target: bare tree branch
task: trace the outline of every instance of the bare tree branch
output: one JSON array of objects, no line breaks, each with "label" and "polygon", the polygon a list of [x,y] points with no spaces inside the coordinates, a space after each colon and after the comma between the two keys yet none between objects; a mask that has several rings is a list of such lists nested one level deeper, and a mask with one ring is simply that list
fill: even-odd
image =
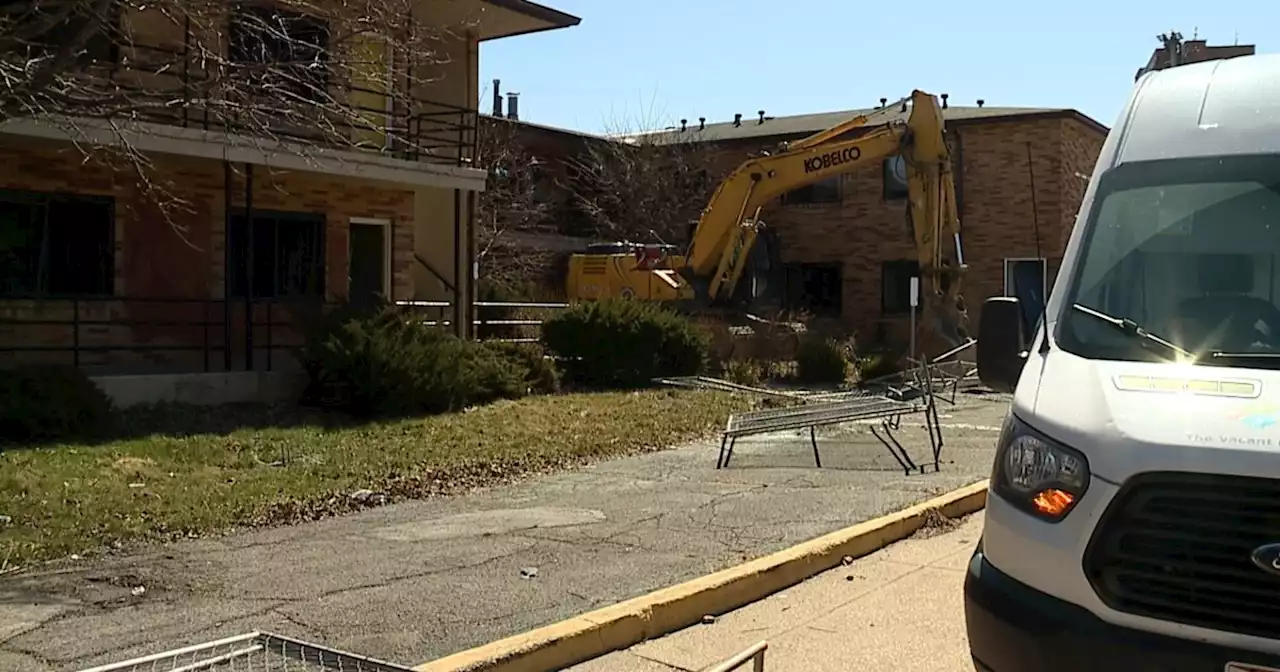
[{"label": "bare tree branch", "polygon": [[411,159],[467,161],[474,119],[473,111],[428,100],[427,88],[441,76],[448,40],[457,40],[467,26],[443,28],[430,23],[416,0],[288,0],[229,2],[225,0],[0,0],[0,123],[33,118],[62,127],[72,137],[88,138],[90,121],[111,128],[119,138],[111,152],[102,151],[101,142],[78,142],[87,157],[137,172],[140,186],[169,212],[181,211],[182,204],[172,202],[177,191],[125,137],[147,122],[234,134],[266,148],[289,143],[290,148],[369,149]]},{"label": "bare tree branch", "polygon": [[604,239],[651,240],[656,237],[670,244],[687,244],[693,226],[722,176],[714,145],[696,140],[695,133],[637,133],[620,130],[608,134],[617,141],[589,144],[584,155],[569,158],[570,177],[563,186],[571,195],[575,206],[585,215],[590,230],[580,233]]}]

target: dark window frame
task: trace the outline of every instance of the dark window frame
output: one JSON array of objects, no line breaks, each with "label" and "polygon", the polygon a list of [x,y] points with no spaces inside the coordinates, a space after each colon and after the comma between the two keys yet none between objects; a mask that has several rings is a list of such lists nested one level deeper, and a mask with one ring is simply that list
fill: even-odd
[{"label": "dark window frame", "polygon": [[[785,296],[787,309],[804,310],[818,316],[839,316],[843,314],[844,265],[840,262],[792,262],[784,264],[784,276],[786,280]],[[815,302],[815,294],[809,291],[811,286],[821,281],[816,275],[825,273],[834,276],[834,286],[829,296],[835,297],[833,301]]]},{"label": "dark window frame", "polygon": [[[910,300],[910,277],[919,277],[920,273],[919,263],[914,260],[907,259],[887,260],[881,263],[881,315],[886,316],[909,315],[911,311]],[[916,306],[917,313],[920,307]]]},{"label": "dark window frame", "polygon": [[844,194],[844,183],[842,175],[836,175],[784,193],[781,199],[783,205],[825,205],[842,203]]},{"label": "dark window frame", "polygon": [[895,202],[907,200],[909,197],[907,182],[904,181],[900,190],[894,187],[897,181],[893,174],[893,170],[892,166],[893,162],[900,160],[904,160],[899,154],[882,160],[881,165],[882,200],[886,202]]},{"label": "dark window frame", "polygon": [[[121,5],[113,3],[110,8],[110,15],[107,21],[102,22],[101,30],[90,35],[81,46],[82,50],[73,59],[74,66],[82,68],[92,65],[113,66],[120,63],[120,50],[123,37],[120,28],[122,13]],[[62,37],[76,34],[86,26],[87,22],[97,20],[78,12],[74,12],[63,21],[54,25],[26,45],[27,59],[34,59],[48,53],[49,49],[60,43]],[[0,5],[8,6],[19,5],[33,5],[29,0],[0,0]],[[37,14],[28,14],[23,17],[31,21],[40,21],[44,19],[37,6]],[[54,11],[58,11],[59,7],[53,6]]]},{"label": "dark window frame", "polygon": [[[40,258],[36,263],[33,287],[11,290],[7,285],[7,274],[0,276],[0,296],[7,298],[45,298],[110,297],[115,295],[116,206],[114,197],[78,194],[63,192],[42,192],[18,190],[0,190],[0,202],[21,204],[42,210],[39,214]],[[56,279],[50,276],[56,271],[55,262],[49,257],[55,248],[60,248],[68,258],[70,249],[82,248],[86,239],[83,223],[78,219],[63,245],[57,246],[49,241],[58,229],[50,227],[51,205],[82,205],[104,207],[105,230],[96,245],[99,251],[90,254],[96,259],[96,273],[89,277],[84,259],[64,258],[64,268],[75,268],[80,280],[73,280],[73,276]],[[30,212],[29,216],[35,217],[38,213]]]},{"label": "dark window frame", "polygon": [[[254,73],[258,76],[268,76],[277,72],[285,79],[275,84],[307,100],[319,102],[327,95],[330,81],[330,55],[332,31],[328,21],[305,13],[251,2],[239,2],[232,5],[227,22],[228,47],[227,54],[229,62],[248,68],[265,67],[266,73]],[[260,25],[278,22],[282,25],[285,38],[275,37]],[[302,29],[297,36],[290,35],[292,25]],[[303,42],[309,35],[319,38],[311,42]],[[308,67],[318,61],[322,66],[318,68]],[[305,45],[306,49],[299,49],[299,45]]]},{"label": "dark window frame", "polygon": [[[266,301],[297,298],[323,298],[327,296],[328,218],[322,213],[258,209],[254,208],[254,240],[259,243],[267,237],[265,226],[269,226],[271,246],[270,286],[265,286],[259,271],[263,270],[262,253],[269,251],[254,248],[254,301]],[[310,232],[295,233],[299,238],[310,237],[315,244],[313,257],[307,265],[312,275],[304,281],[309,287],[300,291],[293,291],[287,287],[293,284],[287,266],[281,266],[280,236],[280,223],[317,228]],[[231,299],[242,300],[246,298],[246,273],[247,251],[242,238],[246,224],[245,208],[238,208],[231,214],[227,239],[232,265],[228,275]],[[288,291],[281,291],[282,285]]]}]

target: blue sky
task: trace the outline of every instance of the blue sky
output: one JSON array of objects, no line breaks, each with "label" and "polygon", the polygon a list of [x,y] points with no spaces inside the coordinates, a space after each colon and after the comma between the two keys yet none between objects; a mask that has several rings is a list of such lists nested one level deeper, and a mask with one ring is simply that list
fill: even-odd
[{"label": "blue sky", "polygon": [[1280,1],[1257,0],[1081,0],[1068,4],[1046,2],[1038,13],[1036,3],[990,0],[869,3],[852,0],[541,0],[583,19],[578,27],[487,42],[481,48],[481,109],[489,110],[493,78],[502,79],[502,90],[520,92],[521,119],[587,131],[632,130],[706,116],[709,122],[730,120],[737,111],[750,118],[762,109],[774,116],[874,106],[880,97],[897,99],[916,87],[933,93],[948,92],[952,104],[970,104],[982,97],[988,105],[1073,107],[1111,126],[1139,68],[1147,62],[1161,32],[1179,29],[1187,40],[1196,32],[1211,44],[1256,43],[1259,54],[1280,51]]}]

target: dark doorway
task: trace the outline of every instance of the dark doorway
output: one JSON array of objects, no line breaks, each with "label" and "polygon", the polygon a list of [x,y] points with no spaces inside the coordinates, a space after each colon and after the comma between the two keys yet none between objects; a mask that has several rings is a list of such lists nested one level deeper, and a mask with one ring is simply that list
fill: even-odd
[{"label": "dark doorway", "polygon": [[386,249],[387,241],[387,226],[380,224],[356,223],[352,222],[349,229],[349,297],[352,302],[364,305],[372,304],[384,298],[389,289],[386,285],[387,269]]}]

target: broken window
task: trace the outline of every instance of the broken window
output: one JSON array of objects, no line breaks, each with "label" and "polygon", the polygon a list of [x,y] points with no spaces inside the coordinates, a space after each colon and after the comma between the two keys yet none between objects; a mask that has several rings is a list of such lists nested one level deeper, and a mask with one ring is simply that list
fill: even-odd
[{"label": "broken window", "polygon": [[842,265],[838,263],[793,263],[786,266],[786,281],[787,307],[793,310],[804,310],[816,315],[833,316],[841,314],[842,305]]},{"label": "broken window", "polygon": [[895,260],[882,262],[882,302],[881,309],[882,315],[907,315],[911,309],[910,300],[910,289],[911,279],[919,276],[919,263],[913,260]]}]

